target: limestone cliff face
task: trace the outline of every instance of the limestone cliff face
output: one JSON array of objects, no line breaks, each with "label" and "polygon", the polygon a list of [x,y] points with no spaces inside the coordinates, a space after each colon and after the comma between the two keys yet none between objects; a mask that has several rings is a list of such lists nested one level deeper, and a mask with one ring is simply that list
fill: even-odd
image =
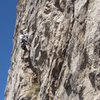
[{"label": "limestone cliff face", "polygon": [[[13,48],[11,60],[11,66],[9,70],[8,78],[7,83],[5,95],[5,100],[100,100],[100,0],[18,0],[17,7],[17,15],[16,24],[13,41]],[[24,61],[22,58],[25,51],[21,48],[19,40],[20,29],[21,30],[28,34],[30,43],[30,52],[26,52]]]}]

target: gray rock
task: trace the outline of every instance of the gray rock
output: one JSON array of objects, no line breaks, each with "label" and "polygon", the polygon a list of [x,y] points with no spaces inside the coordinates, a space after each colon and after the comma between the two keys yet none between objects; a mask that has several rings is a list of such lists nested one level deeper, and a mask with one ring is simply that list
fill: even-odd
[{"label": "gray rock", "polygon": [[[18,0],[17,7],[17,15],[16,24],[13,41],[13,47],[11,61],[11,66],[9,70],[7,84],[5,94],[5,100],[99,100],[100,98],[100,41],[100,0]],[[30,52],[26,52],[26,59],[21,59],[25,51],[21,49],[18,36],[19,36],[20,30],[27,32],[29,38],[30,44]]]}]

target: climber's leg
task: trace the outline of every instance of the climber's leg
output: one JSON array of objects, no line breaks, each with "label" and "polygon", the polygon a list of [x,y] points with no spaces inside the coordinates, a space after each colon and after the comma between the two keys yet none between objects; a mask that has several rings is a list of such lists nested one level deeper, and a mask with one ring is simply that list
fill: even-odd
[{"label": "climber's leg", "polygon": [[31,50],[30,49],[29,45],[27,43],[26,46],[27,51]]},{"label": "climber's leg", "polygon": [[26,54],[26,50],[24,50],[24,52],[21,58],[24,59]]},{"label": "climber's leg", "polygon": [[22,59],[25,59],[29,57],[29,54],[30,50],[29,45],[23,45],[25,46],[24,49],[24,53]]}]

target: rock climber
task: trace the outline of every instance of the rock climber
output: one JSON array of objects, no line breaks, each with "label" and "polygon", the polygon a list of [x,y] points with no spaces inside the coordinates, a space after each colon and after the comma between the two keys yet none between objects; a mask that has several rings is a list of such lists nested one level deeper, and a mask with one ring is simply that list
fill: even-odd
[{"label": "rock climber", "polygon": [[26,51],[29,51],[29,48],[28,37],[26,34],[25,35],[21,29],[19,37],[20,38],[21,48]]},{"label": "rock climber", "polygon": [[25,59],[29,58],[30,48],[28,36],[25,32],[22,31],[24,30],[21,30],[19,35],[21,46],[21,47],[24,51],[24,53],[22,57],[20,58]]}]

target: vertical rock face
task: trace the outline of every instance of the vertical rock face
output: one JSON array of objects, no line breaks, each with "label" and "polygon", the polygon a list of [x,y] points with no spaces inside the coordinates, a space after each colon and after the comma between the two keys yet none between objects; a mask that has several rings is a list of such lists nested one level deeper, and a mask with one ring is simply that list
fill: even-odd
[{"label": "vertical rock face", "polygon": [[[100,0],[18,0],[17,5],[17,15],[16,24],[13,41],[13,47],[11,61],[11,66],[9,70],[8,78],[7,83],[5,95],[5,100],[100,100]],[[30,52],[25,52],[21,47],[19,38],[20,30],[23,30],[23,32],[28,34],[29,39],[30,43]],[[23,55],[25,59],[22,59]]]}]

